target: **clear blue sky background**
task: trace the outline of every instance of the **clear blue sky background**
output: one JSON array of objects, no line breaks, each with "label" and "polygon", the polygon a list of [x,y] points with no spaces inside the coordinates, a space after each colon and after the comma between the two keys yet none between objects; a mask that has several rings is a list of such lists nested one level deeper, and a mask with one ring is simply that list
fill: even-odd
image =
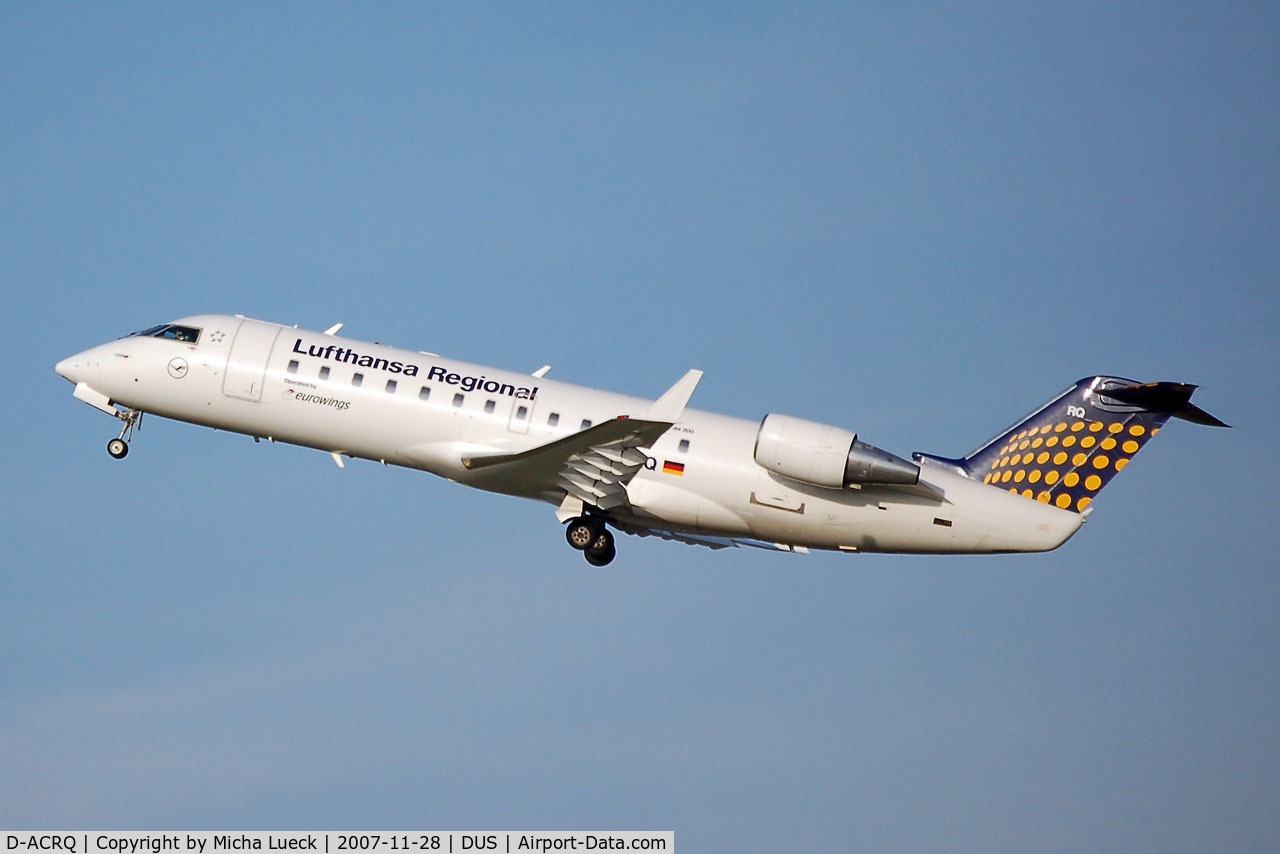
[{"label": "clear blue sky background", "polygon": [[[1280,7],[1270,3],[1068,4],[5,4],[0,11],[0,265],[6,464],[0,585],[0,827],[671,829],[682,851],[744,850],[1263,850],[1280,848],[1280,506],[1276,446],[1280,360]],[[160,321],[199,311],[239,312],[457,356],[653,396],[692,366],[707,371],[694,405],[753,418],[774,410],[847,426],[888,450],[963,454],[1075,378],[1097,372],[1201,383],[1198,401],[1237,429],[1174,424],[1101,496],[1084,532],[1050,555],[961,558],[726,553],[624,537],[614,566],[594,570],[566,547],[550,507],[469,491],[423,474],[356,462],[341,472],[322,454],[150,419],[123,463],[103,452],[113,423],[73,398],[52,364],[77,350]]]}]

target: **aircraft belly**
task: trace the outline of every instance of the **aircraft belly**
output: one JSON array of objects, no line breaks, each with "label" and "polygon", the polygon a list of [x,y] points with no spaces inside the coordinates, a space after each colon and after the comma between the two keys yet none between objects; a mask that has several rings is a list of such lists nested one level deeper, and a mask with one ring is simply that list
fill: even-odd
[{"label": "aircraft belly", "polygon": [[931,475],[929,485],[947,497],[943,500],[886,488],[834,490],[793,483],[766,483],[764,477],[757,480],[746,516],[754,537],[771,542],[854,551],[902,553],[982,553],[1044,551],[1057,547],[1080,527],[1080,515],[1051,507],[963,478]]}]

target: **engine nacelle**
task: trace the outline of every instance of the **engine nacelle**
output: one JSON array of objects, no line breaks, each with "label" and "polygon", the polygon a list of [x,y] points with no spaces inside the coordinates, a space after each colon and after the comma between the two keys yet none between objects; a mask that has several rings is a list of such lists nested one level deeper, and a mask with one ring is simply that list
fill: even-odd
[{"label": "engine nacelle", "polygon": [[762,420],[757,436],[754,457],[757,463],[766,469],[794,480],[830,488],[868,484],[914,484],[918,482],[919,466],[858,440],[856,434],[846,429],[789,416],[771,413]]}]

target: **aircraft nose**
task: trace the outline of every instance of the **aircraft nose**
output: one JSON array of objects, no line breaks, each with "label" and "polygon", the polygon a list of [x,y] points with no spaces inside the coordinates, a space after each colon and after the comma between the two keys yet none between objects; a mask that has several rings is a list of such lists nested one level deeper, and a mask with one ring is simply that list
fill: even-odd
[{"label": "aircraft nose", "polygon": [[74,357],[69,357],[58,362],[55,366],[56,373],[68,380],[74,382],[73,374],[79,366],[79,361]]},{"label": "aircraft nose", "polygon": [[77,383],[85,381],[89,366],[89,361],[84,353],[80,353],[61,360],[55,366],[55,370],[59,375],[73,383]]}]

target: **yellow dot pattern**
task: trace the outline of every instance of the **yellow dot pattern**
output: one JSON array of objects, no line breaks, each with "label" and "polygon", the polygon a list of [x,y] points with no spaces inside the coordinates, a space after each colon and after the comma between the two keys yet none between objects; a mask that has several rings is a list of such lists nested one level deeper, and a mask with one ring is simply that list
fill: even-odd
[{"label": "yellow dot pattern", "polygon": [[[1064,404],[1055,411],[1048,409],[1031,417],[1041,423],[1025,423],[990,445],[984,453],[987,468],[981,474],[982,482],[999,486],[1013,494],[1064,509],[1082,511],[1089,506],[1097,494],[1159,430],[1164,417],[1144,412],[1110,413],[1091,406],[1064,405],[1074,401],[1064,398]],[[1073,410],[1076,417],[1069,417],[1067,410]],[[1080,410],[1088,414],[1079,418]]]}]

